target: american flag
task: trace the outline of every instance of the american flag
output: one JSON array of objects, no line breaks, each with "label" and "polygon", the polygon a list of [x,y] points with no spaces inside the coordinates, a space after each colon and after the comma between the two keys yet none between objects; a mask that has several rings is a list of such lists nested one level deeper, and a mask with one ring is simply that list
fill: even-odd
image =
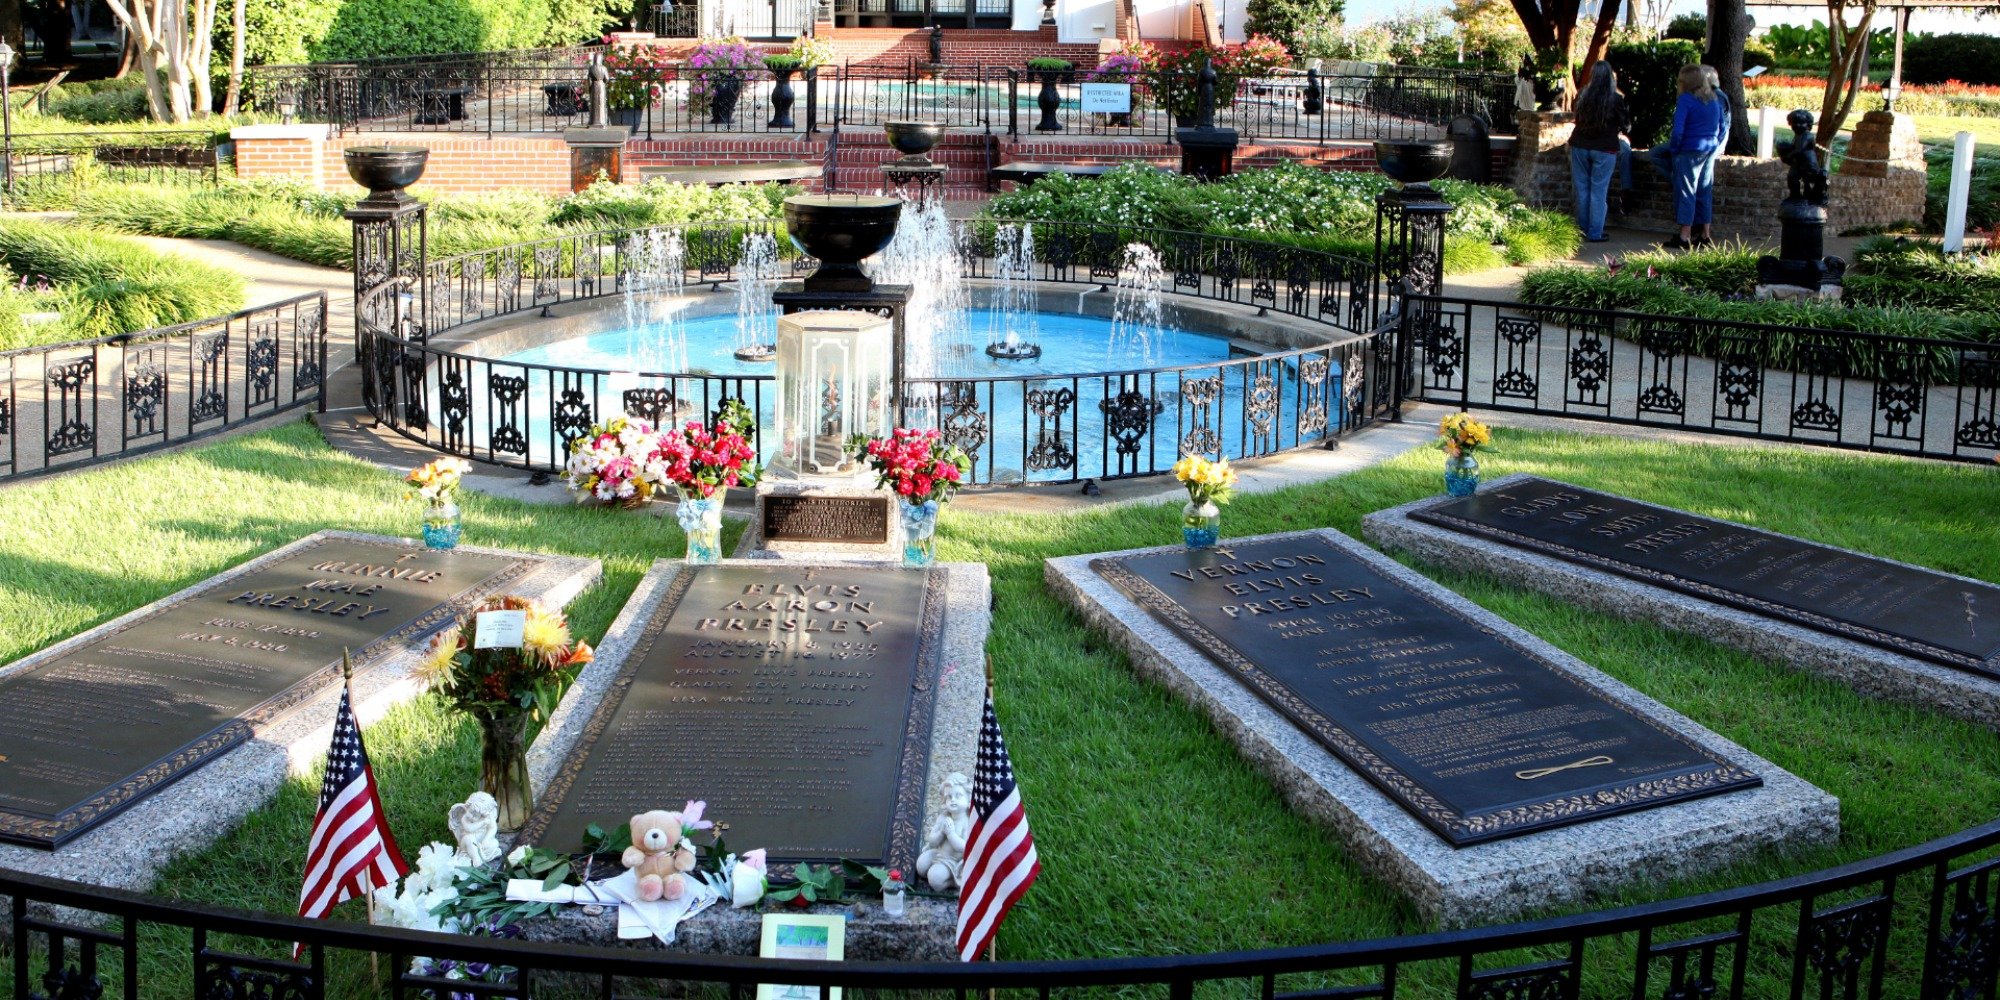
[{"label": "american flag", "polygon": [[988,946],[1007,912],[1037,879],[1040,867],[1025,812],[988,688],[981,727],[973,787],[972,823],[963,860],[957,933],[961,961],[972,961]]},{"label": "american flag", "polygon": [[316,819],[309,844],[299,912],[302,917],[319,918],[342,901],[391,884],[409,871],[388,828],[359,730],[351,710],[349,686],[343,684]]}]

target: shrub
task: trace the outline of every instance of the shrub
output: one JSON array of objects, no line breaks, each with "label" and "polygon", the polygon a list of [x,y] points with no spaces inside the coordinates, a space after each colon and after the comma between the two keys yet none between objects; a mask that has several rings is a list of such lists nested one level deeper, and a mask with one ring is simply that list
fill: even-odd
[{"label": "shrub", "polygon": [[345,0],[323,38],[308,48],[314,61],[339,61],[414,54],[480,52],[533,47],[543,43],[549,31],[550,9],[547,0],[449,0],[439,3],[404,0]]},{"label": "shrub", "polygon": [[553,224],[590,229],[615,229],[694,222],[780,218],[784,199],[801,191],[791,185],[751,185],[737,184],[714,186],[669,183],[656,180],[639,185],[623,185],[600,179],[584,190],[558,199],[546,215]]},{"label": "shrub", "polygon": [[1067,60],[1051,57],[1035,57],[1027,60],[1026,68],[1033,72],[1067,72],[1073,69],[1073,64]]},{"label": "shrub", "polygon": [[1957,81],[1969,84],[2000,84],[2000,36],[1952,33],[1930,35],[1911,39],[1905,45],[1904,78],[1907,83],[1930,84]]},{"label": "shrub", "polygon": [[1661,40],[1613,45],[1608,58],[1619,74],[1622,87],[1626,92],[1633,125],[1631,136],[1635,148],[1645,148],[1662,140],[1671,125],[1678,92],[1676,75],[1682,65],[1701,62],[1701,49],[1698,43],[1681,40]]},{"label": "shrub", "polygon": [[1263,35],[1278,40],[1295,52],[1303,49],[1312,27],[1338,21],[1344,12],[1344,0],[1247,0],[1245,29],[1248,34]]},{"label": "shrub", "polygon": [[1707,35],[1707,19],[1704,14],[1696,12],[1685,12],[1672,17],[1661,36],[1666,39],[1705,42]]},{"label": "shrub", "polygon": [[176,324],[235,311],[242,307],[244,287],[237,275],[185,258],[159,253],[132,240],[75,227],[30,220],[11,220],[0,224],[0,263],[18,273],[45,277],[61,291],[66,336],[92,338]]}]

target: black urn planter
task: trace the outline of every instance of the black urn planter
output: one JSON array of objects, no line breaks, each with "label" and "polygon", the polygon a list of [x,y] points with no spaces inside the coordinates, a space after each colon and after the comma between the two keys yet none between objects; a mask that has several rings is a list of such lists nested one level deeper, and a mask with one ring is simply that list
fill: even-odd
[{"label": "black urn planter", "polygon": [[711,79],[709,90],[710,124],[723,125],[734,124],[734,118],[742,90],[742,78],[733,74],[724,74]]},{"label": "black urn planter", "polygon": [[609,109],[609,121],[611,125],[637,129],[642,123],[645,109],[620,107]]},{"label": "black urn planter", "polygon": [[938,145],[945,133],[945,126],[938,122],[910,121],[890,121],[884,123],[885,136],[892,147],[902,154],[902,160],[907,163],[928,163],[928,153]]},{"label": "black urn planter", "polygon": [[1041,71],[1042,82],[1037,101],[1042,116],[1041,121],[1034,127],[1038,131],[1060,131],[1065,128],[1057,119],[1056,114],[1061,105],[1061,97],[1057,89],[1057,81],[1064,74],[1060,71]]},{"label": "black urn planter", "polygon": [[772,116],[766,128],[781,129],[795,128],[795,124],[791,114],[796,98],[791,82],[792,70],[773,70],[775,80],[771,96]]},{"label": "black urn planter", "polygon": [[1402,184],[1404,198],[1427,198],[1435,196],[1428,182],[1443,176],[1450,168],[1453,146],[1450,141],[1400,141],[1378,140],[1373,143],[1378,166],[1386,175]]},{"label": "black urn planter", "polygon": [[419,180],[426,166],[429,150],[424,147],[398,145],[351,146],[343,152],[344,163],[351,179],[371,192],[364,201],[371,203],[401,204],[410,197],[404,191]]},{"label": "black urn planter", "polygon": [[867,292],[874,288],[873,280],[860,268],[860,262],[885,248],[893,239],[900,219],[903,200],[895,197],[841,194],[800,195],[786,199],[783,205],[787,235],[798,249],[821,262],[817,270],[802,281],[805,290],[819,292]]}]

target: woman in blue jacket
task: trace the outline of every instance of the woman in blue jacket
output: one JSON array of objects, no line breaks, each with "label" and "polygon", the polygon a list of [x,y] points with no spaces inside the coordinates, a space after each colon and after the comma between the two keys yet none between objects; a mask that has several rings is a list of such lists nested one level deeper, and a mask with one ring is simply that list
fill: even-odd
[{"label": "woman in blue jacket", "polygon": [[1675,220],[1679,228],[1678,236],[1664,245],[1672,249],[1686,249],[1694,245],[1693,231],[1701,205],[1712,205],[1713,163],[1726,122],[1724,105],[1708,82],[1702,66],[1693,63],[1682,67],[1678,74],[1679,94],[1668,143],[1652,149],[1654,159],[1667,175],[1673,188]]}]

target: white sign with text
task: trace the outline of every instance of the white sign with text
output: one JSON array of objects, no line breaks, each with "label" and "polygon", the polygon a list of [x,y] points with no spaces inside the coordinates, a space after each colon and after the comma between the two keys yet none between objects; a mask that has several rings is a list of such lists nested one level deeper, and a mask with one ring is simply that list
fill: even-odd
[{"label": "white sign with text", "polygon": [[1132,85],[1128,83],[1082,83],[1081,88],[1081,108],[1084,113],[1124,114],[1131,112],[1131,99]]}]

